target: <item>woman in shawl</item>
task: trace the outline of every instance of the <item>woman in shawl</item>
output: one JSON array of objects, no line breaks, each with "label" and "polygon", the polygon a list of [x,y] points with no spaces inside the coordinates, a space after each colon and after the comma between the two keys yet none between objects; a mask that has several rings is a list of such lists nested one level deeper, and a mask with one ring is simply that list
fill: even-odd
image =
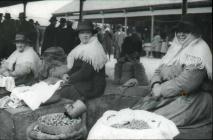
[{"label": "woman in shawl", "polygon": [[74,100],[80,99],[81,100],[85,100],[93,98],[100,96],[104,93],[105,85],[106,87],[105,74],[105,64],[107,61],[107,57],[104,51],[102,46],[98,40],[97,37],[93,36],[94,31],[92,22],[88,21],[81,21],[83,22],[79,22],[78,27],[79,36],[81,43],[77,46],[69,53],[67,57],[67,61],[68,73],[64,75],[65,82],[63,83],[61,89],[57,92],[62,96],[60,97],[68,98]]},{"label": "woman in shawl", "polygon": [[39,57],[33,49],[33,47],[29,44],[31,44],[30,40],[22,33],[17,33],[19,34],[16,34],[15,42],[16,46],[16,50],[5,60],[2,63],[0,71],[0,75],[2,75],[8,77],[13,77],[15,80],[15,84],[18,85],[22,84],[29,85],[33,84],[36,80],[38,77],[38,73],[37,69],[39,68],[40,63],[40,59]]},{"label": "woman in shawl", "polygon": [[[125,94],[121,95],[119,94],[111,96],[107,95],[103,96],[99,99],[96,100],[88,107],[89,111],[88,111],[90,118],[89,124],[91,128],[94,124],[100,116],[101,117],[104,112],[108,110],[118,110],[129,107],[130,108],[140,110],[146,110],[154,112],[163,116],[171,120],[176,124],[178,128],[195,128],[203,126],[212,123],[212,96],[210,95],[212,91],[211,86],[207,84],[212,78],[212,55],[210,51],[209,47],[206,43],[201,37],[198,31],[194,30],[196,29],[193,24],[186,22],[180,22],[175,29],[175,36],[171,46],[167,52],[167,53],[162,59],[162,63],[156,71],[153,77],[149,86],[150,90],[144,98],[144,91],[142,88],[140,97],[130,98],[125,97]],[[134,84],[134,81],[130,81],[129,85]]]},{"label": "woman in shawl", "polygon": [[140,109],[152,111],[158,114],[162,115],[171,120],[179,127],[188,127],[193,128],[198,127],[212,123],[212,100],[211,91],[206,88],[206,83],[212,79],[212,55],[209,47],[205,41],[201,37],[194,24],[186,21],[182,21],[175,27],[175,36],[173,41],[166,55],[162,58],[162,63],[156,71],[151,81],[151,86],[152,90],[151,94],[137,103],[132,109]]}]

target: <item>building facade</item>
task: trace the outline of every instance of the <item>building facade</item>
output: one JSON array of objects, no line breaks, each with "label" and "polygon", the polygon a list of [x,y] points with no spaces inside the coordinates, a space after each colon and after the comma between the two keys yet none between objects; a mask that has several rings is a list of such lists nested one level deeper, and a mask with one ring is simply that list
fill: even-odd
[{"label": "building facade", "polygon": [[[112,25],[121,24],[125,27],[129,27],[136,26],[144,38],[145,42],[150,42],[155,32],[160,30],[164,35],[170,36],[170,31],[173,26],[181,19],[183,12],[183,0],[86,0],[83,4],[83,10],[82,14],[84,19],[89,19],[94,22],[111,24]],[[203,31],[203,37],[211,47],[212,41],[212,34],[210,29],[212,29],[212,0],[186,0],[186,13],[192,22],[196,22],[200,27]],[[74,1],[57,10],[53,15],[57,16],[58,18],[63,17],[70,20],[79,20],[79,10],[80,0],[72,0]]]}]

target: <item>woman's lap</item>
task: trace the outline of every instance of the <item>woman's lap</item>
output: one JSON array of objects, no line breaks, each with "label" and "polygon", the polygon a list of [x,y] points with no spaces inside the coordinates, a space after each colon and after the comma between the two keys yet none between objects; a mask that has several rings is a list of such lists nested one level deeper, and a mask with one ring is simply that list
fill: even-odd
[{"label": "woman's lap", "polygon": [[210,123],[208,122],[212,122],[212,115],[211,117],[212,111],[212,100],[211,96],[207,93],[198,93],[194,95],[193,95],[190,97],[179,97],[174,101],[165,106],[154,111],[156,113],[166,117],[167,118],[173,121],[177,126],[184,127],[191,126],[198,127]]},{"label": "woman's lap", "polygon": [[67,85],[63,87],[57,91],[62,98],[65,98],[73,100],[81,99],[82,97],[73,85]]}]

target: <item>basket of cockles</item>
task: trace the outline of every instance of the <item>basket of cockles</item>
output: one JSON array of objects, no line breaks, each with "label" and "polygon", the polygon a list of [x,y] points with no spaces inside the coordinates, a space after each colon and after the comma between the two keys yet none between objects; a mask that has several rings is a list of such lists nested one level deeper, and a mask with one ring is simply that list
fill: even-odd
[{"label": "basket of cockles", "polygon": [[42,116],[38,119],[38,126],[41,132],[53,135],[65,134],[70,133],[79,129],[80,129],[81,125],[81,118],[75,118],[71,119],[63,113],[52,113],[54,114],[50,114]]},{"label": "basket of cockles", "polygon": [[38,126],[41,132],[54,135],[65,134],[71,133],[79,130],[81,126],[82,120],[81,116],[86,110],[87,109],[85,104],[80,100],[78,100],[73,103],[74,104],[69,104],[65,105],[65,112],[63,113],[57,113],[49,114],[42,116],[38,119]]},{"label": "basket of cockles", "polygon": [[64,107],[65,111],[60,113],[53,113],[44,115],[38,118],[38,120],[30,125],[28,127],[26,131],[27,137],[27,139],[32,140],[30,139],[37,140],[56,140],[61,139],[66,140],[70,139],[75,140],[79,139],[86,138],[87,134],[86,119],[86,105],[80,100],[78,100],[71,104],[66,104]]}]

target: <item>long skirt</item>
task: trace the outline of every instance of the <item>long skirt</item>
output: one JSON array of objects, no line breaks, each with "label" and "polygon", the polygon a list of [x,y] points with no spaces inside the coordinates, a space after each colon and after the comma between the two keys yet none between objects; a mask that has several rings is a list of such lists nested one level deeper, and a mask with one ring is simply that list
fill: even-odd
[{"label": "long skirt", "polygon": [[[129,89],[128,93],[123,94],[109,95],[105,95],[90,102],[89,101],[88,111],[90,115],[91,113],[96,116],[95,117],[92,124],[90,120],[91,126],[105,111],[110,110],[118,110],[122,109],[127,108],[146,110],[150,111],[163,116],[171,120],[180,128],[196,128],[207,125],[212,123],[212,98],[210,94],[205,92],[198,92],[198,93],[186,96],[181,96],[169,98],[161,98],[157,100],[149,95],[151,94],[149,94],[144,97],[139,97],[140,94],[136,95],[137,94],[133,92],[135,90],[139,91],[140,89],[141,88],[137,88],[133,90]],[[131,92],[135,94],[135,95],[131,96]],[[114,97],[109,97],[112,96]]]}]

